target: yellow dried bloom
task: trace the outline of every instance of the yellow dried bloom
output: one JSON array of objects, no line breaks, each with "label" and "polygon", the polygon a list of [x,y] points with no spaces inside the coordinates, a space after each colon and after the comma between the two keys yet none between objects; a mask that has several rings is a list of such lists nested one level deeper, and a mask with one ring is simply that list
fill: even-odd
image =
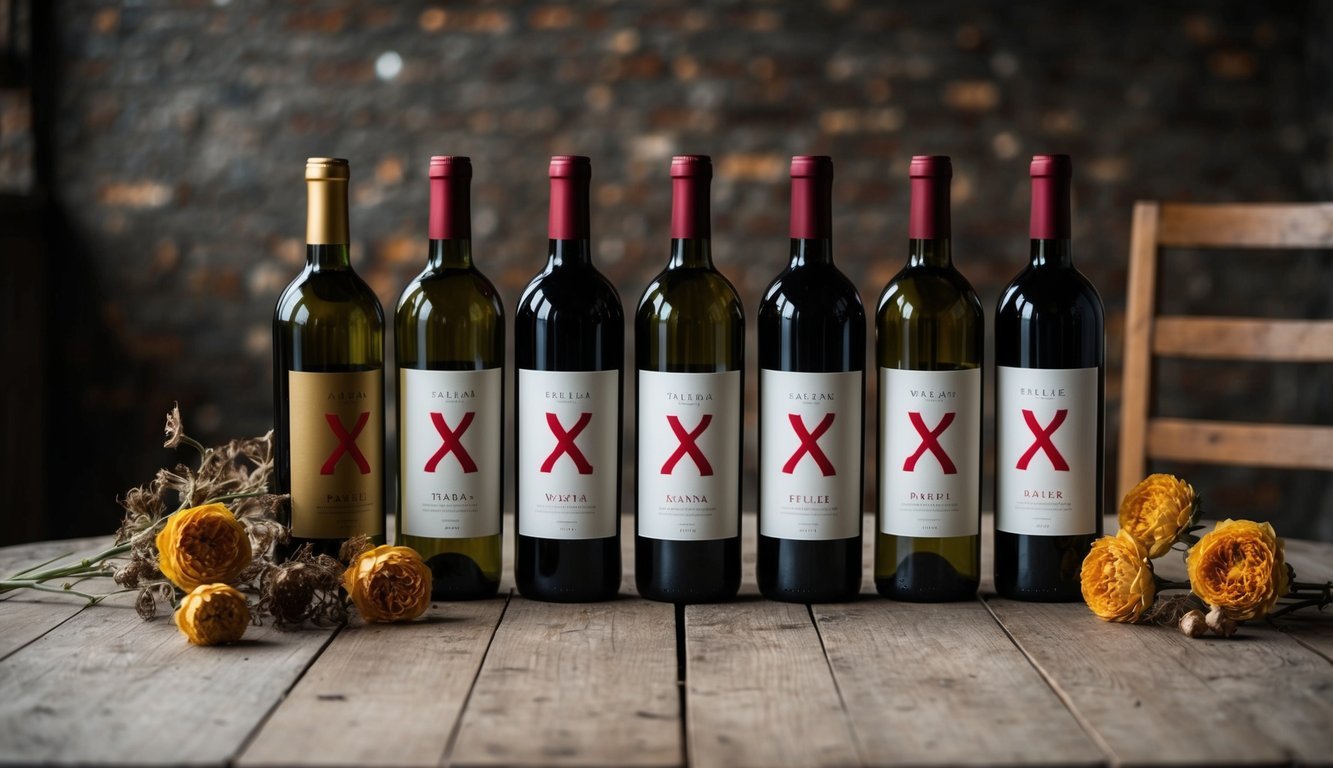
[{"label": "yellow dried bloom", "polygon": [[382,545],[358,554],[343,575],[343,586],[366,622],[390,622],[408,620],[418,617],[429,607],[433,575],[418,553],[409,547]]},{"label": "yellow dried bloom", "polygon": [[250,614],[245,597],[237,590],[227,584],[205,584],[197,587],[184,597],[175,615],[175,621],[179,629],[192,644],[207,646],[235,642],[241,638],[250,622]]},{"label": "yellow dried bloom", "polygon": [[1081,573],[1081,586],[1084,600],[1095,615],[1107,621],[1135,623],[1155,599],[1156,587],[1153,571],[1146,548],[1126,531],[1122,530],[1115,536],[1105,536],[1095,542],[1083,563]]}]

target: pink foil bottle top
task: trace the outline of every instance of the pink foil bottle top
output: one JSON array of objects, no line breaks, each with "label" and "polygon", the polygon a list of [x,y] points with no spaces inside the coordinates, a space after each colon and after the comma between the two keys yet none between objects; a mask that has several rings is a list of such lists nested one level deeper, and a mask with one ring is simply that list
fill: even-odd
[{"label": "pink foil bottle top", "polygon": [[672,188],[673,192],[672,202],[671,239],[706,239],[711,236],[710,225],[709,190],[712,177],[711,158],[706,155],[683,155],[673,157],[671,165]]},{"label": "pink foil bottle top", "polygon": [[1036,240],[1066,240],[1071,238],[1070,190],[1072,175],[1072,163],[1069,155],[1057,154],[1034,155],[1030,165],[1031,189],[1030,238]]},{"label": "pink foil bottle top", "polygon": [[791,214],[790,235],[791,239],[831,239],[831,190],[833,175],[833,160],[827,156],[793,156],[791,163]]},{"label": "pink foil bottle top", "polygon": [[589,158],[584,156],[558,155],[551,158],[549,169],[550,185],[550,202],[548,224],[548,237],[553,240],[585,240],[590,238],[589,192],[591,173],[591,163]]},{"label": "pink foil bottle top", "polygon": [[913,156],[909,166],[910,194],[909,239],[949,239],[951,234],[950,187],[952,174],[951,161],[948,156]]},{"label": "pink foil bottle top", "polygon": [[472,173],[470,158],[461,156],[432,156],[429,169],[430,189],[429,218],[429,239],[436,240],[469,239],[471,235],[470,228],[470,184]]}]

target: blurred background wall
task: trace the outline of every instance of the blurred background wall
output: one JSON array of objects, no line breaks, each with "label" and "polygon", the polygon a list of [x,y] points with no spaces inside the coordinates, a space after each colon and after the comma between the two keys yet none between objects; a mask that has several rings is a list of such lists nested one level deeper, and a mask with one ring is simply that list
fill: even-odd
[{"label": "blurred background wall", "polygon": [[[1283,201],[1333,199],[1333,11],[1323,2],[995,3],[979,0],[903,3],[833,0],[802,2],[269,2],[262,0],[0,0],[0,219],[3,223],[4,481],[12,493],[0,532],[4,540],[109,532],[119,516],[114,497],[176,458],[160,447],[162,415],[178,399],[190,432],[206,442],[264,432],[271,424],[270,315],[278,293],[303,265],[304,157],[329,154],[352,159],[353,262],[388,308],[424,261],[428,155],[446,153],[473,157],[475,255],[510,307],[545,258],[546,158],[557,152],[592,156],[595,257],[620,290],[628,313],[667,255],[670,155],[684,152],[713,154],[715,260],[739,289],[751,318],[765,286],[786,263],[787,159],[798,152],[835,157],[835,253],[872,312],[878,294],[906,257],[907,159],[917,152],[954,156],[954,257],[992,315],[1001,288],[1027,261],[1027,161],[1034,152],[1066,151],[1075,157],[1075,259],[1100,290],[1108,310],[1108,512],[1112,500],[1130,210],[1134,200]],[[1333,316],[1333,263],[1308,254],[1246,254],[1206,262],[1184,252],[1168,260],[1162,282],[1171,311],[1204,313],[1241,307],[1293,317]],[[1312,366],[1163,365],[1169,395],[1156,405],[1160,413],[1333,424],[1333,376]],[[1268,515],[1285,534],[1333,538],[1333,492],[1327,475],[1166,467],[1186,474],[1204,492],[1209,515]],[[754,507],[754,420],[748,413],[746,505]],[[872,420],[866,465],[875,458]]]}]

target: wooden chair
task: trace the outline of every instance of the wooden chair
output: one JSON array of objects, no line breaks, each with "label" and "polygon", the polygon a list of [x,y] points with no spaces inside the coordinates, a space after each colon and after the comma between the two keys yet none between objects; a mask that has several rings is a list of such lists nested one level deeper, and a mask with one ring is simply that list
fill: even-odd
[{"label": "wooden chair", "polygon": [[1135,204],[1130,250],[1122,397],[1123,409],[1117,498],[1122,498],[1144,475],[1148,458],[1213,464],[1333,470],[1333,427],[1264,424],[1149,417],[1153,357],[1286,362],[1333,362],[1333,319],[1305,320],[1158,315],[1156,288],[1160,248],[1221,248],[1333,249],[1333,204],[1194,204],[1142,201]]}]

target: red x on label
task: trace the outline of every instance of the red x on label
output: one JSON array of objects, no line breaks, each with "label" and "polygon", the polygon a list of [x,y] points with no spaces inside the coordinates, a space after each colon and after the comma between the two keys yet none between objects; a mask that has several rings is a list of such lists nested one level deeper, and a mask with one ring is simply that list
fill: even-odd
[{"label": "red x on label", "polygon": [[1042,427],[1031,410],[1023,409],[1022,413],[1025,421],[1035,438],[1034,442],[1019,459],[1016,466],[1017,470],[1027,470],[1030,463],[1040,449],[1047,455],[1056,471],[1069,471],[1069,465],[1056,448],[1052,440],[1053,435],[1064,422],[1068,413],[1068,409],[1058,409],[1048,427]]},{"label": "red x on label", "polygon": [[788,414],[788,419],[796,435],[800,441],[800,445],[784,465],[781,472],[792,475],[804,456],[808,454],[815,461],[823,476],[836,475],[835,467],[818,444],[818,440],[828,431],[835,419],[836,413],[827,413],[812,432],[808,431],[801,416],[794,414]]},{"label": "red x on label", "polygon": [[547,424],[557,441],[557,445],[543,462],[540,469],[541,473],[550,473],[560,456],[567,455],[574,463],[580,475],[593,474],[593,467],[575,443],[578,436],[589,425],[593,415],[587,412],[581,413],[573,428],[566,432],[556,414],[547,412],[546,417]]},{"label": "red x on label", "polygon": [[957,474],[957,469],[950,457],[937,440],[955,420],[956,412],[945,413],[938,424],[933,430],[928,428],[919,412],[909,412],[908,416],[913,426],[922,439],[921,443],[914,453],[907,458],[903,466],[903,472],[914,472],[918,461],[928,449],[937,458],[945,474]]},{"label": "red x on label", "polygon": [[425,465],[424,471],[434,473],[444,457],[453,452],[465,474],[477,472],[478,468],[475,462],[462,444],[461,439],[475,418],[475,412],[468,412],[462,417],[456,430],[450,428],[441,413],[433,412],[430,415],[432,423],[442,439],[442,445]]},{"label": "red x on label", "polygon": [[710,425],[712,418],[712,414],[705,414],[693,431],[687,432],[676,415],[668,415],[666,419],[679,442],[678,446],[661,468],[660,474],[667,475],[672,474],[678,462],[687,455],[693,460],[700,472],[701,476],[713,476],[713,469],[702,450],[698,447],[696,442],[698,438]]},{"label": "red x on label", "polygon": [[339,440],[339,444],[329,456],[321,467],[321,475],[333,475],[337,465],[344,455],[348,455],[353,459],[362,475],[369,474],[371,470],[370,464],[356,444],[356,440],[368,422],[370,414],[367,410],[361,414],[350,432],[345,428],[337,414],[326,413],[324,417],[335,437]]}]

